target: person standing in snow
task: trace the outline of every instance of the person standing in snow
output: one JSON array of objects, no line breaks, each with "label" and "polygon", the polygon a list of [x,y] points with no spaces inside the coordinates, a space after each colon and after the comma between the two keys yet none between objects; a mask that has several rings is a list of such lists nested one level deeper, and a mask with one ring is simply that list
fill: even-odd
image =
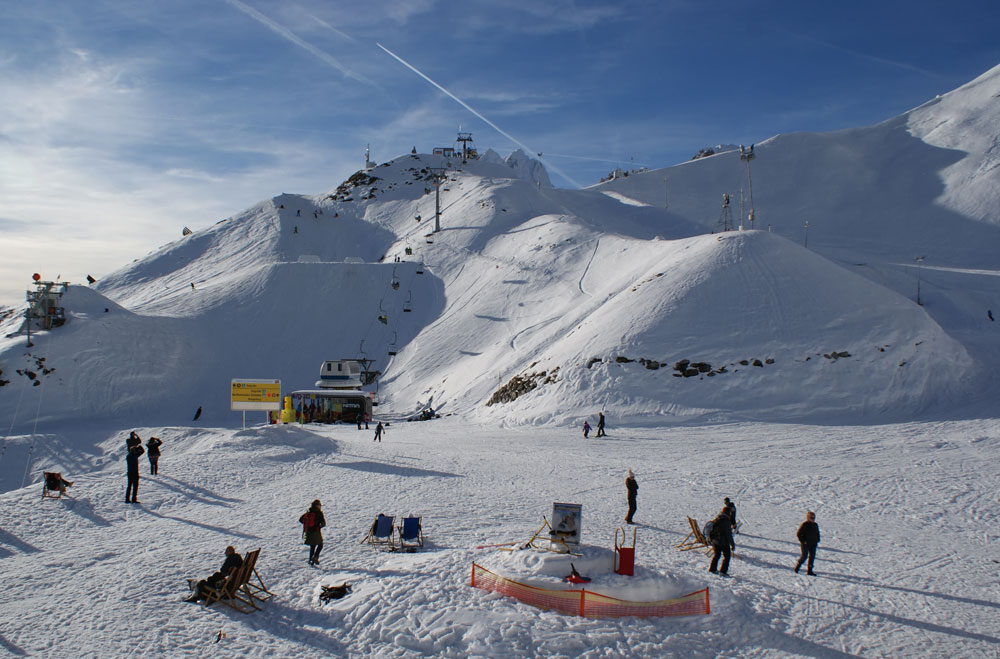
[{"label": "person standing in snow", "polygon": [[605,418],[603,412],[599,412],[598,418],[598,422],[597,431],[596,437],[600,437],[605,436]]},{"label": "person standing in snow", "polygon": [[585,422],[583,426],[583,434],[585,438],[589,437],[589,433],[591,429],[589,422],[585,420]]},{"label": "person standing in snow", "polygon": [[145,452],[140,443],[135,445],[130,448],[126,457],[127,469],[127,482],[125,503],[139,503],[137,500],[137,495],[139,483],[139,477],[138,458]]},{"label": "person standing in snow", "polygon": [[736,509],[735,504],[731,501],[729,497],[724,497],[724,503],[723,512],[726,512],[730,519],[732,528],[734,533],[738,533],[738,525],[736,519]]},{"label": "person standing in snow", "polygon": [[126,440],[126,450],[129,451],[132,447],[143,444],[141,438],[135,431],[130,431],[129,437]]},{"label": "person standing in snow", "polygon": [[[709,539],[714,551],[713,557],[710,565],[709,572],[728,576],[728,569],[733,549],[736,549],[732,534],[731,520],[724,510],[714,520]],[[720,555],[723,559],[720,567],[719,565]]]},{"label": "person standing in snow", "polygon": [[241,555],[235,551],[234,546],[228,546],[225,550],[225,558],[224,562],[218,571],[206,579],[199,581],[196,585],[192,585],[192,594],[184,601],[193,603],[207,598],[206,586],[218,590],[232,570],[240,568],[243,564],[243,559]]},{"label": "person standing in snow", "polygon": [[384,428],[382,423],[379,421],[375,429],[375,435],[372,441],[377,441],[381,442],[381,439]]},{"label": "person standing in snow", "polygon": [[161,454],[159,447],[163,444],[161,439],[155,437],[151,437],[147,442],[147,448],[146,452],[150,465],[150,474],[155,476],[158,472],[158,460]]},{"label": "person standing in snow", "polygon": [[633,520],[633,516],[637,508],[637,492],[639,487],[631,469],[628,469],[627,476],[625,483],[627,490],[628,511],[624,521],[629,524],[634,524]]},{"label": "person standing in snow", "polygon": [[308,511],[301,516],[299,521],[303,526],[303,543],[310,546],[309,559],[310,565],[318,565],[321,551],[323,547],[323,539],[321,530],[325,525],[325,518],[322,512],[320,499],[313,501]]},{"label": "person standing in snow", "polygon": [[794,568],[794,572],[798,573],[803,562],[807,562],[807,575],[814,576],[813,568],[817,546],[820,540],[820,531],[818,525],[815,521],[815,513],[810,511],[806,513],[806,520],[800,526],[797,532],[797,537],[800,543],[801,553],[799,558]]}]

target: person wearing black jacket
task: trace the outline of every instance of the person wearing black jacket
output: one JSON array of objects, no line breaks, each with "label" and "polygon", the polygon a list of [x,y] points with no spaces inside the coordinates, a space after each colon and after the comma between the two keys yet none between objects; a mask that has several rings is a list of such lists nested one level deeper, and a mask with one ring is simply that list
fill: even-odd
[{"label": "person wearing black jacket", "polygon": [[127,482],[125,503],[139,503],[137,500],[137,495],[139,483],[139,477],[138,458],[145,452],[140,443],[134,445],[130,448],[126,457],[127,469]]},{"label": "person wearing black jacket", "polygon": [[309,562],[312,565],[319,565],[319,557],[323,547],[323,539],[321,530],[325,525],[325,518],[322,511],[320,500],[314,500],[311,505],[308,511],[300,517],[299,521],[303,524],[303,543],[310,545]]},{"label": "person wearing black jacket", "polygon": [[736,519],[736,507],[729,497],[725,497],[723,511],[726,512],[730,519],[732,529],[734,533],[738,533],[738,525]]},{"label": "person wearing black jacket", "polygon": [[[714,519],[710,539],[714,552],[709,571],[713,573],[717,572],[724,576],[728,576],[728,569],[733,549],[736,549],[732,533],[731,520],[724,510]],[[721,566],[718,565],[720,556],[723,558]]]},{"label": "person wearing black jacket", "polygon": [[807,565],[807,575],[814,576],[813,568],[817,546],[820,541],[820,531],[818,525],[815,521],[815,513],[810,511],[806,513],[806,520],[800,526],[797,532],[797,537],[800,543],[801,550],[801,554],[794,568],[794,572],[798,573],[804,561]]},{"label": "person wearing black jacket", "polygon": [[206,587],[217,589],[222,585],[232,569],[239,568],[243,565],[243,559],[241,555],[235,551],[234,546],[227,546],[225,553],[226,557],[222,565],[219,570],[206,579],[199,581],[196,586],[192,587],[192,594],[184,601],[189,602],[196,602],[207,597]]},{"label": "person wearing black jacket", "polygon": [[141,445],[142,443],[141,437],[134,431],[130,431],[129,437],[126,440],[126,450],[130,450],[133,446]]},{"label": "person wearing black jacket", "polygon": [[151,437],[147,442],[147,455],[150,465],[150,474],[154,475],[158,473],[158,460],[161,454],[159,447],[163,444],[161,439],[155,437]]},{"label": "person wearing black jacket", "polygon": [[637,507],[637,492],[639,487],[631,469],[629,469],[625,481],[627,491],[628,511],[624,521],[629,524],[635,524],[632,519]]}]

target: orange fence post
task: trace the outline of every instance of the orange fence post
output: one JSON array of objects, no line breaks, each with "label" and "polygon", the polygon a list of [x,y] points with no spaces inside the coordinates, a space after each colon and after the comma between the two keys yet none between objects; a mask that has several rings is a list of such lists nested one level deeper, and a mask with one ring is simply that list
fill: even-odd
[{"label": "orange fence post", "polygon": [[584,618],[585,612],[585,603],[586,593],[585,589],[581,589],[580,594],[581,592],[580,603],[580,608],[579,615]]}]

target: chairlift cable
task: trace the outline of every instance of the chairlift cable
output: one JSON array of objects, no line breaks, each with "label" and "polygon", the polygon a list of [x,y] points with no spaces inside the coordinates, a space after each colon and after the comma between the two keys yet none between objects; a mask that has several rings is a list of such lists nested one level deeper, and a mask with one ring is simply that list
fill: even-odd
[{"label": "chairlift cable", "polygon": [[12,414],[11,422],[6,435],[3,440],[2,445],[0,445],[0,465],[2,465],[9,437],[12,435],[14,425],[18,416],[20,407],[26,388],[22,386],[15,408],[13,416]]},{"label": "chairlift cable", "polygon": [[[26,457],[24,475],[23,473],[21,488],[25,487],[30,464],[31,457],[33,453],[38,422],[44,391],[44,385],[43,378],[39,377],[38,403],[37,408],[29,443],[29,449]],[[39,344],[36,336],[36,346]]]}]

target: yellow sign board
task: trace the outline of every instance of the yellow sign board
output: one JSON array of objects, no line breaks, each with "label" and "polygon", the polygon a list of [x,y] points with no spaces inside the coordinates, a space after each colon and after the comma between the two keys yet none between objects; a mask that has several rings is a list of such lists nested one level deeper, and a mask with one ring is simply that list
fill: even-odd
[{"label": "yellow sign board", "polygon": [[231,410],[236,411],[262,410],[268,411],[281,409],[281,385],[279,379],[232,379],[231,384]]}]

